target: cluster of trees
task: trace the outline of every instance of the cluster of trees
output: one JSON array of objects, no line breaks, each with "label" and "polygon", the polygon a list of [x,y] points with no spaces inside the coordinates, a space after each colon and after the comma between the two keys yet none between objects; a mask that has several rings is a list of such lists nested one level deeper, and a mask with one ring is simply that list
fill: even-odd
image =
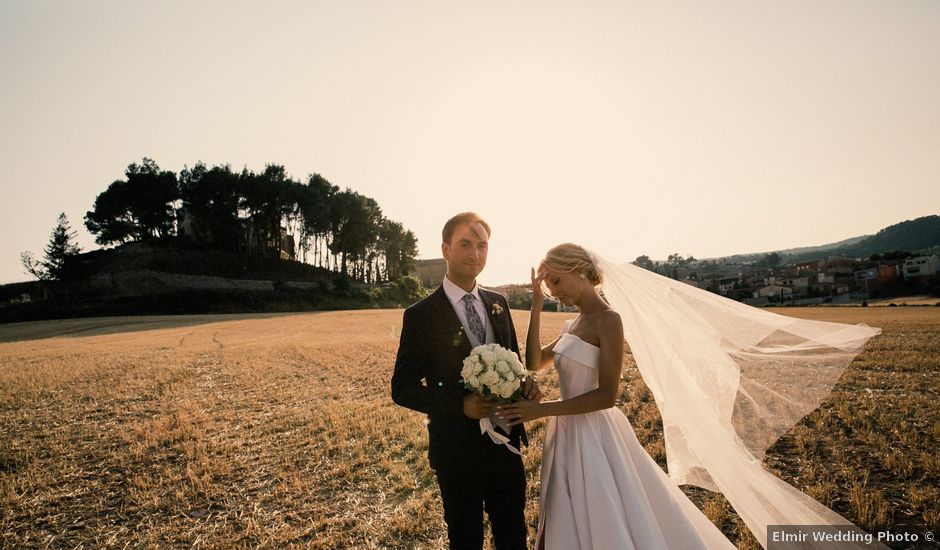
[{"label": "cluster of trees", "polygon": [[755,265],[759,268],[766,268],[773,269],[778,267],[783,264],[784,259],[781,255],[776,252],[772,252],[762,257]]},{"label": "cluster of trees", "polygon": [[283,166],[269,163],[260,174],[246,168],[236,173],[227,165],[208,167],[201,162],[176,174],[162,169],[151,159],[145,157],[141,163],[128,165],[124,180],[116,180],[96,198],[93,209],[86,214],[85,225],[101,245],[177,237],[188,239],[198,244],[251,257],[283,257],[298,254],[305,263],[340,272],[358,280],[375,283],[399,278],[412,270],[417,253],[417,240],[413,232],[404,228],[401,223],[384,218],[377,201],[348,189],[341,190],[318,174],[310,174],[305,181],[296,181],[287,174]]},{"label": "cluster of trees", "polygon": [[679,279],[679,272],[680,268],[686,268],[689,264],[699,261],[690,254],[687,258],[678,253],[674,253],[669,255],[666,262],[657,262],[652,260],[646,255],[639,256],[634,260],[633,264],[646,269],[666,276],[675,279]]}]

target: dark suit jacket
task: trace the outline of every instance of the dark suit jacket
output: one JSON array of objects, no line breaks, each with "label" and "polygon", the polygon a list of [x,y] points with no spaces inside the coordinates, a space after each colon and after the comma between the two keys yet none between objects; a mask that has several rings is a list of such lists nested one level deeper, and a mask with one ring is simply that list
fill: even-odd
[{"label": "dark suit jacket", "polygon": [[[472,348],[459,319],[441,285],[435,292],[405,310],[403,320],[400,344],[391,383],[392,399],[398,404],[425,414],[429,417],[429,460],[433,469],[476,458],[481,445],[496,445],[486,436],[480,434],[479,421],[463,414],[463,398],[471,392],[464,389],[460,373],[463,360],[469,355]],[[496,343],[519,354],[517,338],[506,298],[500,294],[479,287],[479,292],[493,330]],[[524,429],[520,424],[508,435],[517,449],[521,441],[528,444]],[[503,311],[494,315],[493,304],[499,304]]]}]

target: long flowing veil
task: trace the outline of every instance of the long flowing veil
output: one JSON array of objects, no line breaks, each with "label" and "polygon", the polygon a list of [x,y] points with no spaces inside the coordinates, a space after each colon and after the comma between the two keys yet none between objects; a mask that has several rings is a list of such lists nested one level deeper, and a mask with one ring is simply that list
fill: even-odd
[{"label": "long flowing veil", "polygon": [[766,471],[760,463],[764,453],[778,438],[823,402],[845,369],[869,339],[881,332],[880,328],[792,318],[755,308],[649,271],[629,263],[617,264],[591,251],[590,255],[603,277],[603,294],[622,318],[625,337],[643,379],[652,392],[662,417],[669,477],[679,484],[689,484],[723,493],[761,545],[766,548],[768,525],[852,525],[848,520]]}]

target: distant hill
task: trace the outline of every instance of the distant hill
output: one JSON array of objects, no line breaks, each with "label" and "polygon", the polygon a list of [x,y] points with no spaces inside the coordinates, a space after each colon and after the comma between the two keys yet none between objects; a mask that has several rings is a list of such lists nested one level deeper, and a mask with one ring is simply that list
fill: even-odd
[{"label": "distant hill", "polygon": [[846,254],[863,257],[878,253],[890,252],[894,250],[917,251],[940,245],[940,216],[934,215],[906,221],[884,228],[874,235],[867,237],[856,244],[845,247]]},{"label": "distant hill", "polygon": [[772,252],[777,252],[785,263],[795,263],[816,259],[833,254],[842,254],[855,257],[866,257],[876,254],[881,254],[898,250],[913,252],[935,253],[940,245],[940,216],[932,215],[902,222],[887,227],[872,235],[857,236],[833,243],[821,245],[755,253],[739,254],[712,259],[734,263],[743,263],[756,261]]},{"label": "distant hill", "polygon": [[832,251],[853,245],[871,236],[865,235],[846,239],[833,243],[821,245],[786,249],[773,251],[739,254],[716,258],[712,258],[720,261],[727,261],[733,263],[741,263],[754,262],[759,260],[772,252],[776,252],[787,259],[798,257],[802,258],[807,257],[813,258],[834,253]]}]

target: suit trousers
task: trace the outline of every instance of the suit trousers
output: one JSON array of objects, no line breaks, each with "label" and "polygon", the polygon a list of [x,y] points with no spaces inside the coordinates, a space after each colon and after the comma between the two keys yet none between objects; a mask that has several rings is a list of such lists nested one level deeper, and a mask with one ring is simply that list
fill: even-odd
[{"label": "suit trousers", "polygon": [[485,510],[490,522],[495,550],[525,550],[527,532],[524,513],[526,480],[522,457],[511,452],[502,445],[496,445],[487,439],[478,453],[473,453],[436,471],[442,499],[451,550],[481,550],[484,541],[483,514]]}]

